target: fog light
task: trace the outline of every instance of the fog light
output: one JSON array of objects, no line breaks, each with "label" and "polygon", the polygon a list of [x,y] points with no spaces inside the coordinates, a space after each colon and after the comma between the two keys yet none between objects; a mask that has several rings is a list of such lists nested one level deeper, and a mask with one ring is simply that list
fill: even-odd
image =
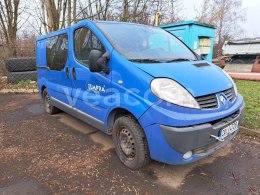
[{"label": "fog light", "polygon": [[187,160],[188,159],[192,156],[192,151],[190,151],[186,152],[183,156],[183,159]]}]

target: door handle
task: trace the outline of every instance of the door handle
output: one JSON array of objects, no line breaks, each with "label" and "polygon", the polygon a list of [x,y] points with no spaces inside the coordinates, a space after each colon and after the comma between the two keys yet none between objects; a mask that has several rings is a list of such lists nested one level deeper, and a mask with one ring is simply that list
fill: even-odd
[{"label": "door handle", "polygon": [[66,67],[66,76],[69,80],[69,69],[70,68]]},{"label": "door handle", "polygon": [[76,71],[74,66],[72,69],[72,71],[73,79],[76,80]]}]

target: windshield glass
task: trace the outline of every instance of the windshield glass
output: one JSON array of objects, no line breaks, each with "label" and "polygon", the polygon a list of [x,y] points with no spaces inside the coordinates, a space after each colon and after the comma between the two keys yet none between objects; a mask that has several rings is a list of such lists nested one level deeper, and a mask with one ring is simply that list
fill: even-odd
[{"label": "windshield glass", "polygon": [[150,26],[136,24],[118,23],[114,23],[96,22],[96,24],[101,30],[105,35],[116,50],[122,55],[126,58],[131,61],[142,62],[169,62],[180,61],[197,60],[196,56],[179,40],[175,37],[169,33],[159,28]]}]

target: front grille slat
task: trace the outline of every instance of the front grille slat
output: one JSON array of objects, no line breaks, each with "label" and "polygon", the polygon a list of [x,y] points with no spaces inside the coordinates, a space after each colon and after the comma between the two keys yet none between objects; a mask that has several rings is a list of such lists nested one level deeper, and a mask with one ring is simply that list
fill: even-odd
[{"label": "front grille slat", "polygon": [[[216,94],[212,94],[204,96],[197,97],[195,98],[202,110],[203,109],[214,109],[218,108],[218,102],[217,98]],[[236,97],[235,92],[233,87],[231,88],[218,93],[223,93],[230,102],[232,102],[234,101]]]},{"label": "front grille slat", "polygon": [[227,97],[230,102],[233,102],[234,101],[236,97],[235,92],[233,87],[231,88],[226,90],[221,93],[224,93],[226,97]]},{"label": "front grille slat", "polygon": [[230,92],[227,92],[224,94],[228,95],[232,95],[232,94],[231,90]]},{"label": "front grille slat", "polygon": [[198,103],[202,109],[213,109],[218,107],[217,99],[215,94],[212,94],[210,95],[198,97],[196,99]]},{"label": "front grille slat", "polygon": [[215,103],[215,99],[207,99],[209,100],[204,100],[200,101],[200,105],[208,104],[213,103]]},{"label": "front grille slat", "polygon": [[215,95],[210,95],[208,96],[204,96],[195,98],[199,101],[203,101],[206,100],[213,99]]}]

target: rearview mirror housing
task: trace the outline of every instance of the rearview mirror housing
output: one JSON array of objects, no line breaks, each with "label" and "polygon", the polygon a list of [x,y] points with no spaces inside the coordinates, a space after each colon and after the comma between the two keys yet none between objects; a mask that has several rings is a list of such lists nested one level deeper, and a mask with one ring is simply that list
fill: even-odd
[{"label": "rearview mirror housing", "polygon": [[109,69],[106,65],[107,60],[109,60],[110,56],[108,52],[104,53],[104,54],[99,50],[91,50],[89,56],[89,68],[91,72],[103,72],[107,74],[108,74],[110,70]]}]

